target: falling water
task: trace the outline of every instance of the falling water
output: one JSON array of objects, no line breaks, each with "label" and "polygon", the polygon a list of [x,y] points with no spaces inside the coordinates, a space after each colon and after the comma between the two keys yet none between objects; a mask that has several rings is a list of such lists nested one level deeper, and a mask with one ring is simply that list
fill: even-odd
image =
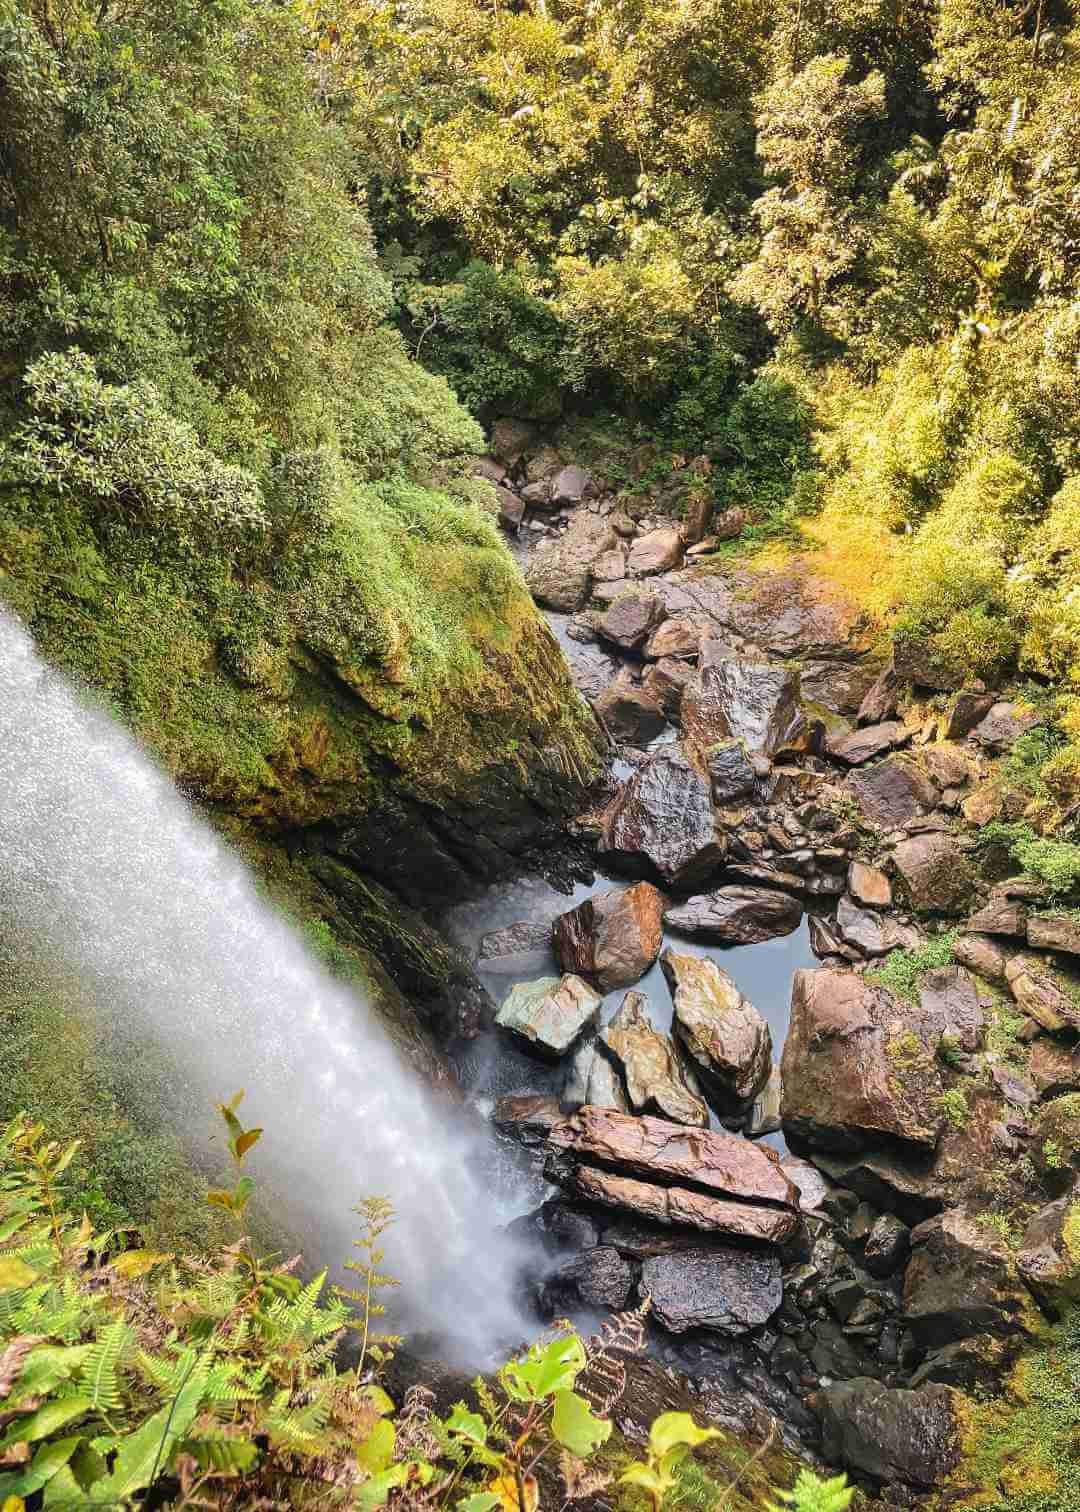
[{"label": "falling water", "polygon": [[479,1356],[517,1327],[507,1253],[485,1216],[485,1195],[471,1169],[477,1139],[401,1063],[364,1005],[321,972],[288,926],[263,902],[243,865],[193,813],[130,737],[41,661],[24,629],[0,611],[0,930],[31,936],[39,955],[79,974],[111,1039],[140,1064],[172,1067],[164,1116],[201,1124],[203,1109],[241,1085],[248,1088],[243,1121],[267,1126],[254,1172],[272,1199],[306,1235],[307,1259],[331,1264],[347,1253],[357,1225],[349,1210],[365,1195],[389,1196],[399,1215],[387,1262],[400,1278],[408,1321],[443,1334],[448,1344]]}]

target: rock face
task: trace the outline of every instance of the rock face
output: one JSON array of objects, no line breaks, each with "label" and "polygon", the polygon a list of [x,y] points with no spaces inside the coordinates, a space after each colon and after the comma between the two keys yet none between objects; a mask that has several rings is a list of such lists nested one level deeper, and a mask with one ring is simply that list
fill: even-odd
[{"label": "rock face", "polygon": [[871,823],[884,828],[898,827],[921,815],[931,812],[938,804],[937,789],[908,756],[891,756],[870,768],[853,773],[847,780],[847,786],[865,816]]},{"label": "rock face", "polygon": [[496,1022],[522,1040],[527,1047],[547,1057],[558,1057],[565,1053],[584,1030],[597,1021],[601,998],[580,977],[565,974],[562,978],[547,977],[515,986],[498,1012]]},{"label": "rock face", "polygon": [[974,885],[974,876],[967,858],[959,850],[954,839],[947,834],[932,833],[913,836],[897,845],[892,856],[914,907],[920,911],[957,915],[965,910],[970,902]]},{"label": "rock face", "polygon": [[652,1313],[661,1325],[675,1334],[698,1328],[714,1330],[725,1334],[739,1334],[765,1324],[779,1308],[783,1294],[780,1257],[733,1249],[709,1249],[654,1256],[643,1261],[641,1291],[652,1297]]},{"label": "rock face", "polygon": [[593,706],[597,715],[616,742],[641,747],[648,745],[664,729],[666,717],[660,704],[648,690],[635,683],[628,669],[624,669],[616,678],[595,700]]},{"label": "rock face", "polygon": [[533,554],[525,574],[527,585],[538,603],[553,610],[572,613],[582,608],[588,599],[592,562],[617,545],[617,537],[606,521],[587,512],[579,512],[565,535],[540,545]]},{"label": "rock face", "polygon": [[705,880],[718,868],[725,854],[726,838],[715,822],[708,777],[679,746],[660,749],[624,784],[604,814],[599,851],[635,871],[653,870],[669,884],[687,888]]},{"label": "rock face", "polygon": [[549,924],[522,921],[484,935],[480,942],[478,961],[485,971],[513,972],[518,970],[521,963],[533,960],[546,953],[551,943],[551,928]]},{"label": "rock face", "polygon": [[706,760],[712,783],[713,797],[717,804],[724,805],[748,796],[752,793],[759,775],[755,767],[755,760],[760,764],[764,758],[750,759],[741,741],[726,741],[713,746],[706,752]]},{"label": "rock face", "polygon": [[706,1092],[720,1111],[730,1111],[753,1100],[767,1082],[771,1067],[772,1044],[768,1025],[726,972],[711,961],[667,949],[660,960],[674,1002],[674,1030]]},{"label": "rock face", "polygon": [[945,1385],[933,1385],[914,1390],[889,1388],[871,1378],[858,1378],[829,1386],[817,1396],[823,1427],[823,1451],[826,1457],[881,1481],[899,1481],[924,1489],[942,1484],[961,1460],[961,1423],[954,1391]]},{"label": "rock face", "polygon": [[796,970],[793,982],[791,1024],[782,1056],[784,1132],[825,1151],[855,1149],[881,1135],[928,1150],[935,1146],[944,1122],[938,1103],[942,1088],[932,1053],[899,1019],[897,1000],[853,972],[832,968]]},{"label": "rock face", "polygon": [[644,676],[642,685],[647,694],[656,701],[669,720],[679,720],[683,693],[692,676],[692,671],[688,663],[672,658],[664,658],[649,667]]},{"label": "rock face", "polygon": [[671,1040],[654,1029],[649,1018],[647,1000],[641,993],[629,992],[611,1022],[601,1031],[601,1039],[621,1067],[631,1106],[638,1112],[653,1112],[676,1123],[699,1127],[708,1127],[708,1109],[688,1086]]},{"label": "rock face", "polygon": [[683,555],[683,542],[677,529],[673,527],[661,527],[637,538],[631,548],[628,561],[629,572],[633,576],[639,577],[663,573],[679,566]]},{"label": "rock face", "polygon": [[803,911],[801,902],[788,894],[765,888],[732,885],[719,888],[710,893],[696,896],[666,910],[663,920],[670,929],[689,936],[725,944],[751,944],[791,933],[800,923]]},{"label": "rock face", "polygon": [[620,595],[597,620],[597,629],[604,638],[628,650],[633,650],[643,645],[663,617],[663,608],[654,594],[641,590],[632,590]]},{"label": "rock face", "polygon": [[592,1166],[556,1158],[548,1161],[544,1172],[576,1199],[632,1213],[636,1217],[662,1226],[703,1231],[749,1241],[776,1244],[786,1243],[796,1233],[799,1218],[792,1210],[725,1199],[683,1187],[659,1185]]},{"label": "rock face", "polygon": [[1031,1309],[1030,1295],[1018,1276],[1015,1261],[1006,1243],[998,1234],[961,1209],[953,1208],[919,1225],[911,1234],[912,1255],[904,1277],[903,1318],[920,1347],[932,1348],[982,1332],[1010,1336],[1024,1328]]},{"label": "rock face", "polygon": [[562,970],[587,978],[603,993],[638,982],[657,958],[662,944],[664,899],[660,891],[645,881],[624,890],[613,890],[587,899],[574,909],[557,917],[553,927],[554,948]]},{"label": "rock face", "polygon": [[697,677],[687,686],[683,700],[683,725],[688,734],[704,746],[726,739],[742,740],[747,750],[772,756],[795,743],[806,726],[798,701],[798,672],[778,663],[754,661],[729,655],[717,641],[706,641],[702,647]]}]

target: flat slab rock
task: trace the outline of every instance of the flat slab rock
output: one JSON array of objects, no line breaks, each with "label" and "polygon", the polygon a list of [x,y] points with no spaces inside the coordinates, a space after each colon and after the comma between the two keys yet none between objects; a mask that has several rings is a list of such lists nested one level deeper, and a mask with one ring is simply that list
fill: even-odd
[{"label": "flat slab rock", "polygon": [[691,897],[683,903],[667,908],[664,914],[664,923],[671,929],[694,938],[730,945],[752,944],[789,934],[798,927],[804,911],[801,902],[789,894],[770,889],[730,884],[712,892]]},{"label": "flat slab rock", "polygon": [[799,1225],[798,1215],[791,1209],[713,1197],[685,1187],[660,1185],[587,1165],[578,1165],[556,1156],[548,1160],[544,1173],[571,1196],[582,1201],[627,1212],[635,1218],[683,1232],[681,1242],[684,1248],[687,1229],[756,1242],[783,1244],[793,1237]]},{"label": "flat slab rock", "polygon": [[522,1040],[527,1047],[549,1058],[564,1055],[586,1028],[596,1022],[602,997],[579,977],[568,974],[560,978],[546,977],[515,985],[496,1015],[496,1023]]},{"label": "flat slab rock", "polygon": [[908,730],[902,723],[894,721],[864,727],[836,737],[829,736],[826,740],[826,751],[830,757],[848,766],[859,766],[888,751],[905,743],[910,738]]},{"label": "flat slab rock", "polygon": [[579,906],[555,918],[552,935],[556,954],[564,971],[574,973],[594,983],[603,994],[633,984],[644,976],[659,954],[663,937],[664,896],[650,883],[641,882],[624,890],[613,889],[584,900]]},{"label": "flat slab rock", "polygon": [[735,1336],[765,1324],[779,1308],[784,1294],[779,1256],[734,1249],[703,1249],[647,1258],[642,1264],[641,1291],[652,1298],[652,1315],[668,1332],[679,1333],[700,1328]]},{"label": "flat slab rock", "polygon": [[790,1027],[782,1057],[784,1129],[809,1145],[824,1150],[857,1149],[881,1135],[928,1151],[936,1146],[944,1121],[939,1102],[943,1089],[932,1049],[913,1030],[920,1017],[916,1010],[902,1007],[891,993],[848,970],[824,967],[798,970],[794,973]]}]

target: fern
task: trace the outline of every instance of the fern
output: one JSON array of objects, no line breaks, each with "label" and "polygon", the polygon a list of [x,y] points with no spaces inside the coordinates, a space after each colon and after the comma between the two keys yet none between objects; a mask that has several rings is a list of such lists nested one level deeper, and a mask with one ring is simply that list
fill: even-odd
[{"label": "fern", "polygon": [[107,1414],[118,1410],[122,1404],[118,1370],[123,1353],[133,1340],[132,1330],[121,1318],[102,1330],[85,1361],[81,1374],[81,1382],[95,1409]]},{"label": "fern", "polygon": [[846,1475],[842,1474],[827,1480],[819,1477],[811,1470],[802,1468],[791,1491],[781,1491],[777,1493],[785,1506],[781,1508],[769,1503],[766,1512],[846,1512],[854,1496],[855,1487],[849,1486]]}]

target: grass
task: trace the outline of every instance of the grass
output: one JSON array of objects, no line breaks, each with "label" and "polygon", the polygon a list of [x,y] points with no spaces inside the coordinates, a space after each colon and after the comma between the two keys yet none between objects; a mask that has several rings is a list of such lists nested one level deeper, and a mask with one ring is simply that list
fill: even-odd
[{"label": "grass", "polygon": [[918,1003],[918,988],[922,977],[927,971],[951,964],[953,957],[953,949],[958,933],[955,929],[946,931],[932,938],[922,947],[916,950],[894,950],[880,967],[866,974],[866,980],[888,988],[903,1000],[913,1004]]}]

